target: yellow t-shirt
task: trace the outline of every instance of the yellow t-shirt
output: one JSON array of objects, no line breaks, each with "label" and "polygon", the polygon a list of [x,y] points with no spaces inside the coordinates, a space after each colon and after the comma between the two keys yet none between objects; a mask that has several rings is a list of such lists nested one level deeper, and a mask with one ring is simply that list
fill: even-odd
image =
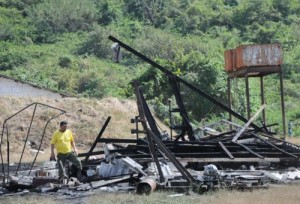
[{"label": "yellow t-shirt", "polygon": [[68,153],[72,151],[71,147],[71,143],[74,139],[71,131],[67,129],[63,132],[62,132],[58,130],[54,133],[51,140],[51,144],[54,144],[56,148],[57,153],[61,153],[64,154]]}]

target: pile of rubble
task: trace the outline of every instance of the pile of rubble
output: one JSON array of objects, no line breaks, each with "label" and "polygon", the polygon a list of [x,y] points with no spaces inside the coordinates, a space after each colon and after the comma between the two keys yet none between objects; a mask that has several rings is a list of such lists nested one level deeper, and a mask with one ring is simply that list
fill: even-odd
[{"label": "pile of rubble", "polygon": [[198,171],[191,169],[187,169],[195,180],[191,186],[187,181],[171,162],[160,162],[160,167],[162,170],[164,180],[161,182],[159,178],[159,172],[154,162],[149,162],[146,168],[129,157],[124,158],[112,158],[107,162],[105,158],[96,161],[90,160],[94,164],[85,167],[84,174],[84,182],[81,183],[74,177],[58,180],[58,170],[56,167],[56,162],[52,162],[48,161],[30,171],[29,170],[19,171],[16,175],[12,175],[6,178],[5,184],[0,190],[0,195],[16,193],[19,194],[26,194],[29,192],[39,192],[43,193],[50,192],[67,195],[79,195],[78,192],[92,192],[96,191],[107,192],[135,192],[139,194],[149,194],[155,190],[160,189],[172,189],[177,191],[186,192],[193,190],[200,193],[215,189],[224,188],[244,189],[247,188],[268,188],[270,183],[294,183],[300,181],[300,170],[295,168],[284,171],[260,170],[256,170],[252,165],[247,170],[245,166],[238,170],[219,170],[215,165],[211,164],[205,166],[203,171]]}]

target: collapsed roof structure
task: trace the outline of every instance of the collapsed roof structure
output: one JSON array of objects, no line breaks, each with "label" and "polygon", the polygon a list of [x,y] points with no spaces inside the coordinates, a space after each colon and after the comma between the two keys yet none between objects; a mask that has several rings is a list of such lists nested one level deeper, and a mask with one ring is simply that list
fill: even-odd
[{"label": "collapsed roof structure", "polygon": [[[89,151],[78,155],[83,158],[83,173],[86,177],[87,184],[78,185],[77,190],[83,190],[94,189],[118,183],[127,183],[126,189],[134,189],[139,193],[149,193],[156,188],[179,188],[190,189],[191,185],[198,192],[216,187],[255,187],[253,186],[264,187],[272,176],[264,170],[285,169],[292,167],[299,167],[300,146],[275,137],[273,133],[268,130],[266,126],[260,127],[253,122],[265,107],[264,103],[252,117],[247,119],[227,106],[188,82],[174,74],[111,35],[109,39],[116,43],[120,46],[166,74],[169,79],[178,107],[170,111],[178,111],[182,119],[182,125],[170,127],[180,132],[177,136],[171,137],[164,131],[160,131],[144,96],[143,88],[137,80],[133,82],[137,103],[139,115],[130,120],[135,126],[131,133],[136,134],[136,139],[129,139],[101,138],[112,117],[107,118]],[[239,125],[223,119],[215,123],[197,128],[208,136],[200,137],[195,132],[190,121],[180,93],[180,84],[189,88],[241,121],[245,124]],[[53,170],[55,166],[51,166],[52,170],[35,169],[33,179],[20,182],[20,178],[7,177],[11,167],[4,168],[5,164],[2,155],[3,140],[1,138],[2,178],[2,186],[11,187],[29,186],[34,187],[51,182],[57,181],[57,176]],[[223,132],[217,131],[215,126],[227,126],[227,130]],[[98,143],[105,144],[102,151],[94,151]],[[33,163],[29,171],[25,171],[26,176],[32,176]],[[95,155],[106,155],[101,158],[91,159]],[[17,174],[19,167],[14,176],[21,175],[23,179],[25,174]],[[44,177],[36,176],[47,172]],[[65,111],[60,110],[59,115]],[[7,149],[9,155],[9,142]],[[9,163],[9,156],[6,162]]]}]

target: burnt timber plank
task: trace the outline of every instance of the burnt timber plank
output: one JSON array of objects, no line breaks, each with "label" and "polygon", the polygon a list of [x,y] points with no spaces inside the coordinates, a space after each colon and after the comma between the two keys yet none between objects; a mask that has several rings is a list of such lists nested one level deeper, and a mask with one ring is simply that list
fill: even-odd
[{"label": "burnt timber plank", "polygon": [[285,154],[298,159],[299,157],[282,149],[271,143],[265,140],[259,136],[255,134],[252,133],[253,136],[259,139],[269,145],[281,152]]},{"label": "burnt timber plank", "polygon": [[234,137],[232,140],[232,142],[236,142],[237,140],[246,130],[258,116],[261,111],[263,111],[266,106],[266,104],[263,104],[259,109],[249,120],[243,127]]},{"label": "burnt timber plank", "polygon": [[234,159],[233,155],[230,153],[230,152],[222,142],[219,142],[219,144],[224,151],[228,156],[230,159]]},{"label": "burnt timber plank", "polygon": [[248,151],[250,153],[262,159],[263,159],[265,158],[261,155],[253,151],[248,147],[245,145],[234,142],[236,144],[242,147]]},{"label": "burnt timber plank", "polygon": [[85,159],[84,160],[85,165],[87,163],[90,156],[96,146],[98,142],[98,139],[100,139],[106,128],[111,118],[111,116],[109,116],[106,120],[97,137],[89,151],[86,155]]}]

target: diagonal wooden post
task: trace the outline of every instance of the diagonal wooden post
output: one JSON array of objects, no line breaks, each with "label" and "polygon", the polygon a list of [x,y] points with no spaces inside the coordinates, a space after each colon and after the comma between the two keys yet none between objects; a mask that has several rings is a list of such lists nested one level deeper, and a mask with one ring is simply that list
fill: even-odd
[{"label": "diagonal wooden post", "polygon": [[87,163],[91,154],[99,141],[107,126],[111,118],[111,116],[109,116],[106,120],[99,133],[94,142],[89,151],[86,155],[85,159],[84,160],[84,164],[88,164]]},{"label": "diagonal wooden post", "polygon": [[236,141],[245,131],[253,121],[257,118],[261,111],[262,112],[266,106],[266,104],[263,104],[259,109],[248,121],[243,127],[234,137],[232,140],[232,142],[236,142]]}]

